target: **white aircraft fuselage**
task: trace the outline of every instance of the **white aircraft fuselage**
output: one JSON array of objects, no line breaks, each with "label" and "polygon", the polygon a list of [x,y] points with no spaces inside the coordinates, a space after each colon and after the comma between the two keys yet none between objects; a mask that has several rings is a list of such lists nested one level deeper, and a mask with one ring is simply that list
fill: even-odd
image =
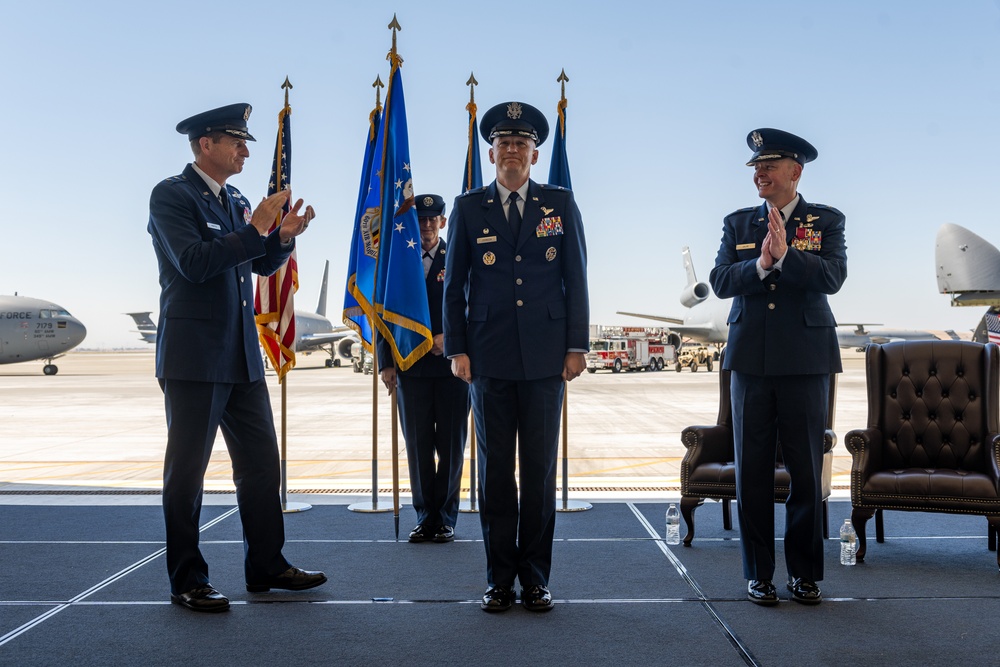
[{"label": "white aircraft fuselage", "polygon": [[62,307],[49,301],[16,295],[12,296],[0,296],[0,365],[43,359],[49,361],[42,371],[48,375],[54,375],[58,369],[51,361],[80,344],[86,337],[86,327]]}]

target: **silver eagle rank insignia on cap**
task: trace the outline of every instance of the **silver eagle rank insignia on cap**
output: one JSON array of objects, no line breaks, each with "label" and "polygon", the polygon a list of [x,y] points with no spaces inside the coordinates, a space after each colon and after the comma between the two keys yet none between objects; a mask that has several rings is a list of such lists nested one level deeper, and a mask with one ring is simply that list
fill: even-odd
[{"label": "silver eagle rank insignia on cap", "polygon": [[507,117],[515,120],[520,118],[522,114],[522,108],[519,102],[511,102],[507,107]]},{"label": "silver eagle rank insignia on cap", "polygon": [[760,148],[763,144],[763,138],[758,131],[754,131],[751,136],[753,143],[756,148]]}]

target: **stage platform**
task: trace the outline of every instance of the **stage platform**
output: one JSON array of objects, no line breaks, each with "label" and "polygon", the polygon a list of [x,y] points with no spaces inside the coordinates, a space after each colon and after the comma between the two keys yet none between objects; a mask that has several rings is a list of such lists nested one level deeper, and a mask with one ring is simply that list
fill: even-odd
[{"label": "stage platform", "polygon": [[[665,502],[596,502],[590,511],[558,514],[551,586],[557,604],[551,613],[534,614],[517,607],[496,616],[481,612],[477,602],[485,587],[485,559],[477,515],[461,514],[454,544],[406,543],[414,512],[407,506],[401,511],[400,541],[394,541],[394,515],[353,513],[343,504],[317,504],[309,511],[286,515],[286,555],[295,565],[327,572],[330,582],[310,591],[248,594],[243,583],[241,529],[236,508],[223,496],[204,507],[202,538],[213,584],[230,597],[233,609],[223,614],[197,614],[170,603],[164,560],[163,524],[160,506],[81,496],[67,504],[0,504],[0,664],[13,666],[214,664],[221,665],[702,665],[993,665],[999,661],[1000,578],[995,555],[987,550],[987,524],[984,518],[894,512],[886,514],[887,542],[877,545],[870,521],[868,561],[852,568],[839,565],[837,537],[827,541],[823,605],[808,607],[793,603],[780,585],[781,604],[769,609],[746,602],[737,532],[722,530],[721,505],[710,501],[696,512],[698,532],[692,548],[663,543]],[[850,513],[850,502],[835,499],[830,508],[831,536]],[[785,576],[779,541],[777,584]],[[776,513],[780,535],[784,508]]]}]

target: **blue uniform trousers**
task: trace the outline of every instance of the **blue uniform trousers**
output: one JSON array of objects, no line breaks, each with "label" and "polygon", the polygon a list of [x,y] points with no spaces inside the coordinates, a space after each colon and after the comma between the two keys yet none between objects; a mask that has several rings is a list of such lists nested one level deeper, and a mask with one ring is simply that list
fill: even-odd
[{"label": "blue uniform trousers", "polygon": [[413,506],[417,516],[417,523],[432,526],[455,526],[459,512],[461,479],[465,445],[468,431],[469,387],[466,382],[453,376],[441,377],[414,376],[402,372],[397,374],[399,416],[405,438]]},{"label": "blue uniform trousers", "polygon": [[790,476],[790,494],[786,502],[785,559],[789,578],[800,577],[814,581],[823,580],[822,488],[823,439],[826,427],[829,384],[829,374],[760,376],[734,371],[731,376],[731,388],[735,445],[738,507],[744,575],[746,579],[773,579],[775,567],[774,524],[774,474],[777,444],[780,439],[784,463]]},{"label": "blue uniform trousers", "polygon": [[216,436],[221,427],[232,463],[237,500],[243,527],[246,581],[253,581],[282,573],[290,566],[281,553],[284,542],[284,530],[280,496],[280,464],[270,401],[265,380],[236,384],[160,379],[164,393],[168,432],[162,498],[166,527],[167,565],[172,593],[179,594],[209,583],[208,566],[199,549],[199,527],[203,493],[203,482]]},{"label": "blue uniform trousers", "polygon": [[[533,380],[503,380],[473,375],[472,400],[478,444],[479,490],[480,517],[487,557],[488,586],[513,586],[516,578],[524,589],[534,584],[547,586],[551,568],[556,502],[556,474],[561,408],[564,392],[564,382],[560,376]],[[515,478],[515,466],[520,476]]]}]

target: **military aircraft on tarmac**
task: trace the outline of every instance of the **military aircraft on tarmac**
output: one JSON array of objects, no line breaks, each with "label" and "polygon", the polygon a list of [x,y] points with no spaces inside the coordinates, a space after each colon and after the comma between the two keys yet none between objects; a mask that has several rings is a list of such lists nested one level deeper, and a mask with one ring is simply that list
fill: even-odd
[{"label": "military aircraft on tarmac", "polygon": [[973,341],[1000,343],[1000,250],[976,234],[959,225],[947,223],[938,230],[935,247],[936,273],[939,290],[942,294],[952,294],[952,306],[989,306],[973,335]]},{"label": "military aircraft on tarmac", "polygon": [[[617,314],[670,323],[670,330],[680,335],[685,343],[711,344],[720,350],[728,338],[728,317],[732,299],[721,300],[715,297],[708,282],[698,282],[688,246],[683,247],[682,254],[688,282],[681,293],[680,302],[688,309],[683,319],[663,316],[619,311]],[[943,331],[888,329],[865,329],[866,326],[879,326],[871,323],[852,323],[840,322],[837,334],[840,347],[862,349],[872,343],[884,343],[897,340],[927,340],[970,339],[970,335],[961,335],[951,330]],[[998,290],[994,297],[1000,297]],[[1000,280],[996,288],[1000,290]]]},{"label": "military aircraft on tarmac", "polygon": [[0,364],[9,364],[41,359],[47,361],[42,372],[47,375],[55,375],[59,368],[51,362],[82,342],[86,335],[86,327],[62,307],[52,302],[16,295],[10,296],[0,296]]},{"label": "military aircraft on tarmac", "polygon": [[[329,367],[339,367],[343,361],[351,361],[351,345],[358,342],[355,332],[346,326],[334,326],[326,316],[327,289],[329,261],[325,266],[317,309],[313,312],[295,310],[296,339],[295,346],[296,353],[308,354],[321,350],[329,355],[325,365]],[[150,312],[125,313],[132,317],[137,326],[137,331],[147,343],[156,343],[156,326],[150,317]]]}]

